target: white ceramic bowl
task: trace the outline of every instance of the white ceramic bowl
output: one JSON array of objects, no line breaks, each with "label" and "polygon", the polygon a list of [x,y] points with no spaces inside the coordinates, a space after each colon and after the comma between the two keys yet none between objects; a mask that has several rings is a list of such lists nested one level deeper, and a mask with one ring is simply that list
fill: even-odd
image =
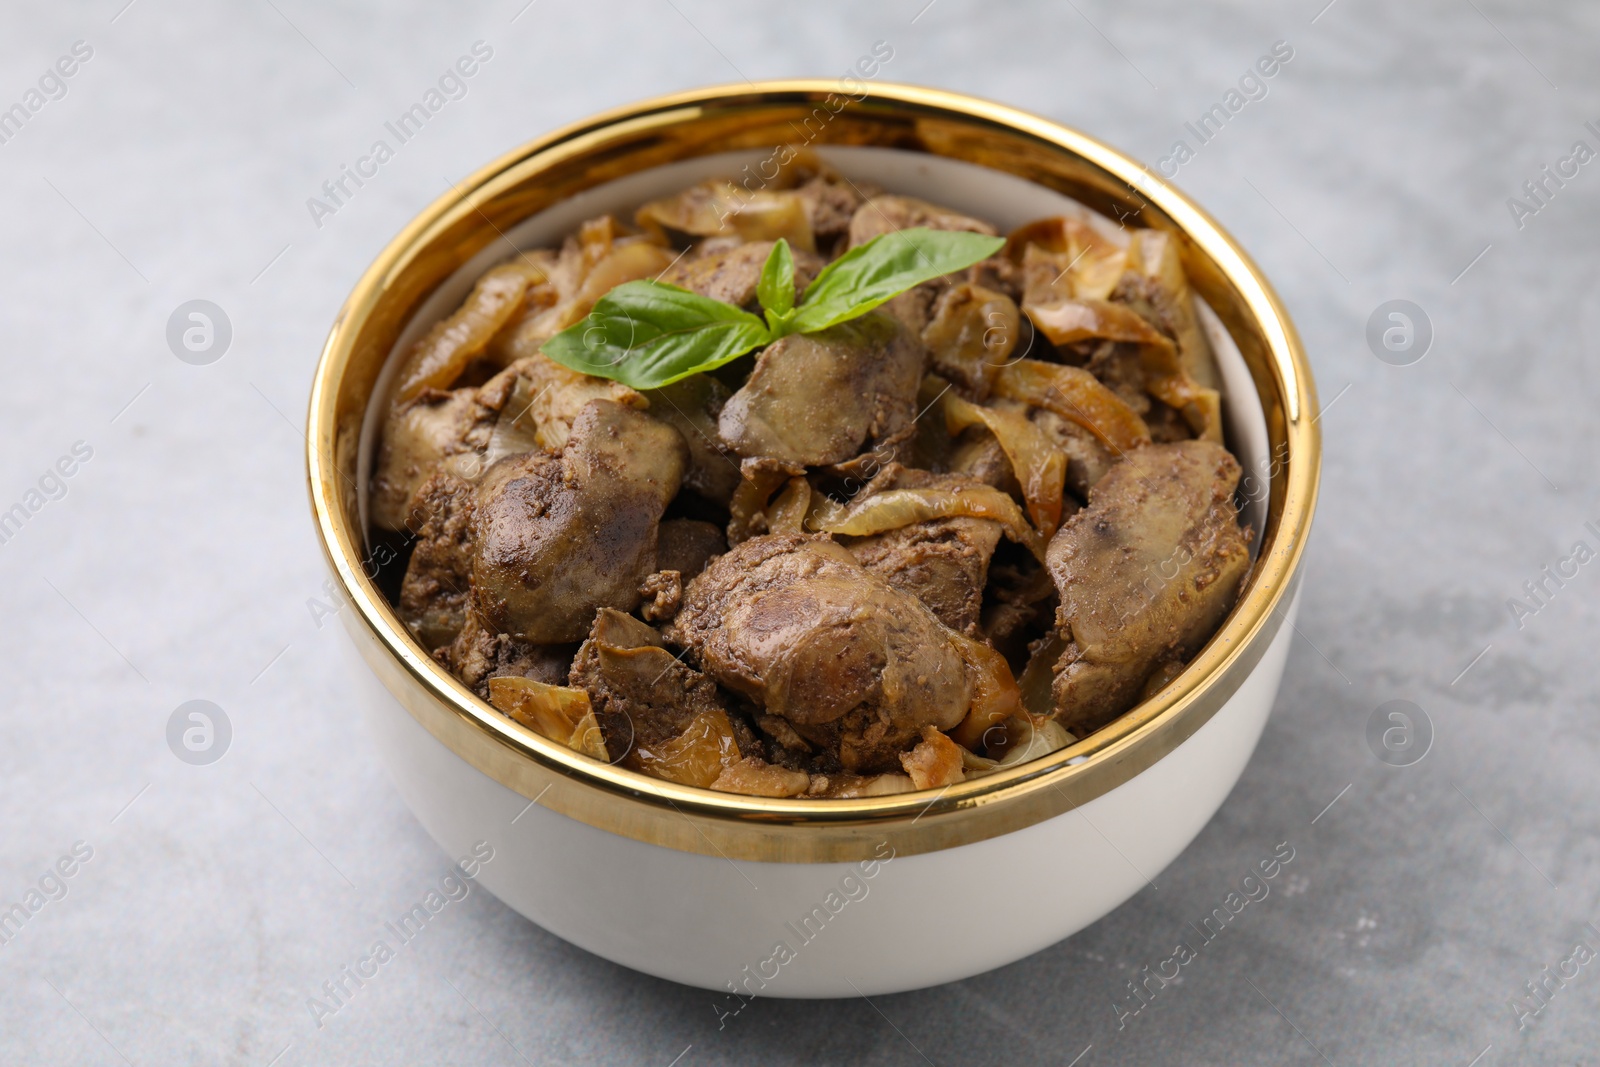
[{"label": "white ceramic bowl", "polygon": [[[355,610],[342,612],[369,684],[362,708],[402,797],[449,856],[494,849],[477,880],[528,919],[591,952],[646,973],[727,993],[726,1011],[750,996],[825,997],[904,991],[967,977],[1034,953],[1093,922],[1139,891],[1182,851],[1220,806],[1251,755],[1278,690],[1296,606],[1297,568],[1314,507],[1319,461],[1313,384],[1291,323],[1250,260],[1203,213],[1146,169],[1078,133],[993,104],[913,87],[873,86],[871,97],[835,108],[842,89],[828,83],[790,82],[687,93],[616,111],[551,135],[491,165],[427,210],[388,247],[359,283],[329,336],[311,399],[309,463],[313,508],[334,573]],[[1228,443],[1244,465],[1243,516],[1259,532],[1259,555],[1240,602],[1216,636],[1167,689],[1095,735],[1047,758],[943,791],[853,801],[761,800],[673,785],[589,760],[517,726],[474,697],[414,643],[367,576],[364,498],[378,408],[397,362],[389,357],[457,304],[481,269],[513,249],[553,244],[582,220],[760,163],[800,128],[844,175],[945,204],[1008,227],[1092,205],[1117,225],[1162,227],[1178,234],[1224,379]]]}]

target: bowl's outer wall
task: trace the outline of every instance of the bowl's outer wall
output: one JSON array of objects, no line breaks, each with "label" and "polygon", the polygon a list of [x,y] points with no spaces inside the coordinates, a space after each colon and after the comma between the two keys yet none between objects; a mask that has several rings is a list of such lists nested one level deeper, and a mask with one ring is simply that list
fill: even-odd
[{"label": "bowl's outer wall", "polygon": [[[663,978],[720,992],[735,982],[743,995],[815,998],[901,992],[970,977],[1042,950],[1099,919],[1158,877],[1209,821],[1238,780],[1265,725],[1280,682],[1293,629],[1283,627],[1252,674],[1215,716],[1166,757],[1123,784],[1080,807],[1015,832],[950,849],[892,858],[883,864],[741,862],[653,845],[597,829],[527,799],[472,767],[423,728],[368,671],[363,711],[402,798],[450,857],[466,855],[482,840],[495,850],[477,878],[494,895],[550,932],[611,961]],[[713,998],[722,1011],[737,1010],[737,1000]],[[1285,613],[1292,625],[1298,596]]]},{"label": "bowl's outer wall", "polygon": [[1011,172],[1179,235],[1200,291],[1236,340],[1261,395],[1274,452],[1264,546],[1241,604],[1183,676],[1155,697],[1091,737],[1048,758],[949,788],[927,801],[916,795],[829,802],[738,797],[675,785],[592,762],[521,728],[482,704],[417,646],[364,572],[352,474],[366,399],[403,321],[432,288],[496,237],[496,231],[578,190],[646,166],[720,150],[770,143],[783,118],[831,91],[821,83],[771,83],[751,88],[705,90],[616,112],[552,135],[491,165],[422,214],[381,255],[358,284],[330,335],[313,387],[308,424],[308,459],[313,507],[330,561],[354,608],[344,618],[368,663],[417,720],[460,757],[529,799],[558,784],[544,803],[595,827],[688,852],[806,863],[867,858],[887,838],[901,856],[950,848],[1027,827],[1103,795],[1175,751],[1245,684],[1282,626],[1316,496],[1319,453],[1314,394],[1303,352],[1276,297],[1245,254],[1195,206],[1125,157],[1081,134],[1006,108],[938,91],[881,85],[854,115],[848,109],[829,130],[845,143],[872,143],[975,161]]}]

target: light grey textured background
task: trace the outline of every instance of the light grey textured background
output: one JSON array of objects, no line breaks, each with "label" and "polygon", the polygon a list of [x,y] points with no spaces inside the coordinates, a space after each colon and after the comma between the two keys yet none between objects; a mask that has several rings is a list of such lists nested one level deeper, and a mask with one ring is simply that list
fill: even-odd
[{"label": "light grey textured background", "polygon": [[[100,0],[0,12],[0,106],[9,106],[77,39],[94,55],[0,152],[0,510],[11,507],[80,439],[94,455],[0,550],[0,902],[19,901],[78,840],[94,855],[0,952],[0,1061],[10,1064],[678,1063],[1068,1064],[1146,1064],[1571,1063],[1600,1061],[1600,964],[1585,966],[1521,1033],[1508,1002],[1581,941],[1600,950],[1600,712],[1594,565],[1517,626],[1506,602],[1600,524],[1594,407],[1600,399],[1600,162],[1587,165],[1519,229],[1505,202],[1600,123],[1599,8],[1501,0],[1064,3],[713,4],[699,0],[343,4]],[[304,501],[301,429],[310,373],[335,309],[377,249],[454,178],[555,125],[663,90],[756,77],[838,74],[880,39],[895,49],[883,77],[970,91],[1081,127],[1152,163],[1278,39],[1293,46],[1291,62],[1177,177],[1275,278],[1312,354],[1326,411],[1326,474],[1297,639],[1274,717],[1238,789],[1191,848],[1147,890],[1092,929],[1012,967],[953,986],[866,1002],[757,1003],[719,1032],[709,995],[627,972],[559,942],[480,892],[449,910],[323,1029],[304,1002],[448,865],[399,801],[353,713],[339,625],[317,626],[308,607],[325,577]],[[455,101],[319,229],[304,204],[477,39],[494,55]],[[1273,890],[1122,1030],[1111,1003],[1280,842],[1297,854]],[[1382,766],[1364,741],[1369,714],[1391,698],[1416,701],[1434,723],[1434,749],[1415,767]],[[1427,358],[1407,368],[1380,363],[1363,340],[1368,314],[1393,297],[1419,302],[1436,331]],[[197,768],[174,759],[163,734],[173,708],[198,697],[223,706],[235,733],[223,761]],[[235,333],[226,357],[206,367],[180,363],[163,339],[169,313],[193,297],[224,307]],[[1030,906],[1049,907],[1051,886],[1018,886]]]}]

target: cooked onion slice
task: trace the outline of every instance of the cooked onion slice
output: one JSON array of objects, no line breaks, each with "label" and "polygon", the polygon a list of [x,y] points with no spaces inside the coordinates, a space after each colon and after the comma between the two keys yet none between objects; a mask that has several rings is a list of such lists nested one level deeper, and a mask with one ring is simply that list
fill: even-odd
[{"label": "cooked onion slice", "polygon": [[506,347],[509,354],[519,358],[532,354],[558,332],[583,320],[601,297],[623,283],[660,274],[673,262],[673,255],[663,247],[638,238],[618,242],[590,266],[574,266],[569,274],[558,280],[564,285],[571,285],[575,277],[581,274],[582,281],[575,284],[571,292],[562,292],[553,304],[520,321],[510,333]]},{"label": "cooked onion slice", "polygon": [[652,231],[670,230],[694,236],[736,235],[746,241],[787,239],[792,246],[811,252],[816,251],[813,233],[804,198],[796,192],[771,190],[748,191],[727,180],[710,179],[673,196],[645,203],[634,216],[639,226]]},{"label": "cooked onion slice", "polygon": [[806,522],[806,529],[844,536],[868,536],[926,521],[955,517],[983,518],[999,522],[1010,539],[1027,546],[1038,558],[1043,559],[1044,542],[1023,515],[1014,499],[1002,491],[985,485],[955,490],[926,488],[888,490],[850,504],[841,504],[825,497],[814,503]]},{"label": "cooked onion slice", "polygon": [[628,281],[658,276],[674,261],[674,254],[650,236],[620,236],[614,221],[607,217],[584,224],[581,241],[564,249],[550,271],[550,282],[528,293],[524,313],[493,338],[490,355],[503,365],[537,354],[544,343],[560,331],[581,321],[592,309],[595,303],[613,288]]},{"label": "cooked onion slice", "polygon": [[922,729],[922,739],[910,752],[902,753],[898,759],[917,789],[933,789],[946,787],[963,780],[962,748],[931,724]]},{"label": "cooked onion slice", "polygon": [[581,689],[545,684],[529,677],[493,677],[489,683],[491,704],[516,722],[548,738],[598,760],[609,762],[609,756],[587,692]]},{"label": "cooked onion slice", "polygon": [[1011,464],[1013,472],[1022,489],[1030,516],[1042,537],[1047,540],[1053,535],[1060,521],[1063,504],[1063,490],[1068,458],[1039,428],[1022,413],[973,404],[947,391],[941,398],[947,430],[954,436],[971,425],[983,425],[992,433]]},{"label": "cooked onion slice", "polygon": [[723,710],[712,710],[697,715],[683,732],[661,744],[649,747],[640,745],[635,748],[639,769],[647,774],[670,781],[704,788],[712,786],[727,769],[740,762],[741,758],[731,724]]},{"label": "cooked onion slice", "polygon": [[790,479],[766,510],[768,531],[772,533],[806,533],[805,521],[811,506],[813,494],[809,481],[802,477],[795,477]]},{"label": "cooked onion slice", "polygon": [[1008,767],[1033,760],[1068,746],[1076,741],[1074,736],[1053,719],[1040,716],[1028,715],[1011,720],[1007,725],[1007,729],[1014,739],[999,760],[999,767]]},{"label": "cooked onion slice", "polygon": [[811,775],[768,763],[753,757],[747,757],[726,767],[709,786],[714,790],[751,796],[775,798],[800,796],[807,791],[811,782]]},{"label": "cooked onion slice", "polygon": [[1064,345],[1092,339],[1101,339],[1145,345],[1172,344],[1169,340],[1134,310],[1125,305],[1099,300],[1066,299],[1042,303],[1025,303],[1024,309],[1036,326],[1053,344]]},{"label": "cooked onion slice", "polygon": [[1056,216],[1031,222],[1010,234],[1003,253],[1023,267],[1026,301],[1039,301],[1057,298],[1104,299],[1113,291],[1127,268],[1129,258],[1126,239],[1118,240],[1102,232],[1085,219],[1066,216]]},{"label": "cooked onion slice", "polygon": [[1199,385],[1183,367],[1177,348],[1162,336],[1160,344],[1140,345],[1141,361],[1145,374],[1147,390],[1159,400],[1180,412],[1198,436],[1218,443],[1222,443],[1221,399],[1219,391]]},{"label": "cooked onion slice", "polygon": [[915,791],[917,787],[908,775],[893,773],[886,773],[864,777],[848,773],[823,774],[811,775],[807,796],[814,798],[843,799],[893,795]]},{"label": "cooked onion slice", "polygon": [[1083,368],[1034,360],[1022,359],[1003,367],[993,383],[993,394],[1048,410],[1085,428],[1119,454],[1150,442],[1150,433],[1142,418],[1091,373]]},{"label": "cooked onion slice", "polygon": [[1032,646],[1032,654],[1018,681],[1022,702],[1030,713],[1041,715],[1049,714],[1053,707],[1052,687],[1055,667],[1065,649],[1067,643],[1058,630],[1052,630]]},{"label": "cooked onion slice", "polygon": [[413,399],[428,388],[444,389],[453,384],[473,358],[484,350],[491,339],[522,306],[524,296],[529,288],[547,280],[548,274],[545,266],[528,257],[520,258],[493,268],[480,277],[464,303],[452,315],[436,324],[412,348],[401,371],[399,387],[394,397],[397,405]]},{"label": "cooked onion slice", "polygon": [[1054,344],[1068,344],[1090,339],[1101,339],[1138,345],[1148,391],[1162,402],[1181,412],[1197,434],[1212,440],[1221,441],[1220,393],[1197,383],[1184,368],[1177,346],[1136,311],[1125,305],[1093,300],[1064,300],[1046,304],[1024,304],[1024,309],[1040,331]]},{"label": "cooked onion slice", "polygon": [[999,760],[976,755],[965,747],[961,747],[964,773],[965,779],[970,780],[991,773],[999,768]]},{"label": "cooked onion slice", "polygon": [[951,634],[962,655],[974,684],[972,700],[967,716],[950,734],[956,742],[974,752],[986,747],[985,734],[993,727],[1024,713],[1021,692],[1005,657],[986,643],[958,634]]},{"label": "cooked onion slice", "polygon": [[1011,356],[1021,332],[1020,312],[1016,304],[1005,294],[971,283],[961,283],[951,287],[937,300],[931,321],[922,329],[922,338],[929,351],[933,368],[941,375],[952,378],[978,400],[986,398],[993,375]]}]

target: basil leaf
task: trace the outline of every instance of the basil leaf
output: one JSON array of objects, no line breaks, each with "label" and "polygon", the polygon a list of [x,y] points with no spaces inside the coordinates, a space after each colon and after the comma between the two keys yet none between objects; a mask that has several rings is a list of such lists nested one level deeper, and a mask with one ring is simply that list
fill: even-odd
[{"label": "basil leaf", "polygon": [[776,242],[758,279],[757,294],[766,312],[767,322],[737,307],[673,286],[646,280],[627,281],[602,297],[584,320],[552,337],[541,349],[549,358],[575,371],[617,381],[641,390],[655,389],[717,367],[787,334],[816,332],[864,314],[922,282],[965,268],[995,253],[1005,241],[979,234],[917,228],[884,234],[848,252],[824,268],[795,307],[794,258],[786,240]]},{"label": "basil leaf", "polygon": [[758,282],[757,293],[760,304],[766,310],[769,325],[775,326],[786,318],[795,305],[795,277],[792,253],[786,239],[780,238],[775,244],[763,268]]},{"label": "basil leaf", "polygon": [[918,284],[965,268],[992,255],[1004,245],[1004,239],[970,232],[914,228],[883,234],[846,253],[823,269],[807,289],[798,312],[788,326],[789,332],[815,332],[862,315]]},{"label": "basil leaf", "polygon": [[734,306],[674,286],[640,279],[620,285],[601,298],[587,318],[552,337],[541,349],[551,360],[576,371],[621,382],[638,390],[653,389],[722,365],[771,341],[771,333],[759,318]]}]

